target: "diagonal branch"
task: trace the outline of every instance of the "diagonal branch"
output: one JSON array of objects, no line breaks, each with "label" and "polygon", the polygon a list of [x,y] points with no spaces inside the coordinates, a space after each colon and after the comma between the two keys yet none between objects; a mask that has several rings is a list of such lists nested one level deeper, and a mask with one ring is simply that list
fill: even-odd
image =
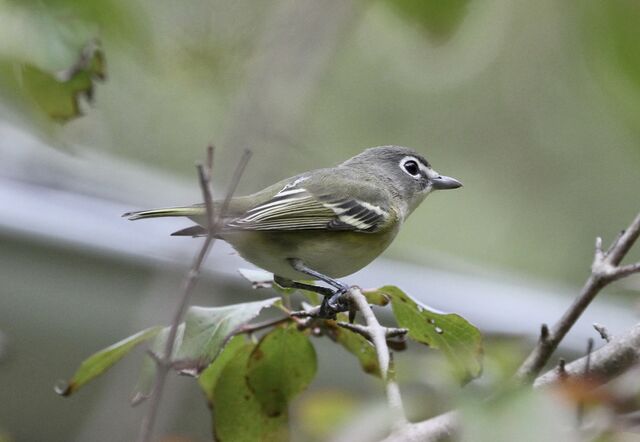
[{"label": "diagonal branch", "polygon": [[[563,338],[595,297],[603,288],[612,282],[635,273],[640,273],[640,263],[618,266],[640,235],[640,212],[626,230],[622,231],[606,252],[602,248],[602,240],[597,238],[591,274],[578,296],[561,318],[550,330],[544,323],[541,328],[539,341],[516,373],[515,380],[521,383],[531,383],[540,373]],[[590,373],[598,375],[603,382],[610,380],[627,370],[640,359],[640,324],[621,337],[616,337],[599,350],[591,354]],[[384,442],[409,441],[424,441],[429,442],[438,441],[451,437],[459,428],[459,413],[454,410],[415,424],[408,424],[390,435]],[[560,373],[556,368],[534,381],[536,386],[554,382],[559,378],[578,373],[583,374],[586,361],[586,357],[566,366]]]},{"label": "diagonal branch", "polygon": [[[534,388],[542,388],[552,386],[571,377],[584,377],[588,359],[589,361],[589,369],[587,375],[591,382],[587,385],[591,388],[596,388],[618,377],[640,362],[640,322],[624,334],[615,337],[609,342],[589,355],[578,359],[568,364],[564,364],[562,370],[555,368],[538,377],[533,384]],[[391,434],[384,442],[407,442],[411,441],[432,442],[443,440],[454,435],[459,430],[459,412],[451,411],[422,422],[407,425],[400,430]]]},{"label": "diagonal branch", "polygon": [[541,338],[527,358],[520,367],[516,375],[516,379],[522,382],[530,382],[538,375],[562,340],[595,297],[604,287],[616,280],[636,272],[640,272],[640,265],[635,265],[619,267],[620,263],[640,235],[640,212],[625,231],[617,238],[606,252],[602,250],[602,239],[597,237],[594,259],[590,276],[581,291],[579,295],[556,324],[549,331],[548,336]]},{"label": "diagonal branch", "polygon": [[171,368],[171,359],[174,349],[177,332],[200,274],[201,268],[215,240],[215,235],[221,226],[224,214],[251,155],[250,151],[246,150],[237,166],[222,205],[216,217],[214,211],[211,188],[211,177],[213,162],[213,149],[211,145],[207,151],[207,164],[196,164],[201,189],[207,214],[208,233],[188,272],[183,284],[177,309],[174,313],[162,357],[154,359],[157,369],[153,389],[149,397],[149,407],[147,413],[143,419],[137,441],[144,442],[150,441],[165,383],[168,373]]}]

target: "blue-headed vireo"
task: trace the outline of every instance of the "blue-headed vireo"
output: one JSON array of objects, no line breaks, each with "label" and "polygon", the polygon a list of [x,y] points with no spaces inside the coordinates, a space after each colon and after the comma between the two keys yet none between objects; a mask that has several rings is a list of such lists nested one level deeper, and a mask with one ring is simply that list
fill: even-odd
[{"label": "blue-headed vireo", "polygon": [[[429,193],[435,190],[454,189],[463,186],[458,180],[438,174],[424,158],[412,149],[396,146],[382,146],[369,149],[335,167],[310,171],[288,178],[251,195],[233,198],[224,214],[223,227],[216,236],[232,245],[244,259],[274,274],[274,281],[281,286],[315,291],[325,296],[321,311],[322,315],[331,317],[344,306],[338,306],[339,296],[349,287],[335,279],[354,273],[368,264],[388,247],[404,221]],[[195,236],[206,235],[206,211],[203,204],[141,211],[124,214],[131,220],[171,216],[183,216],[195,221],[197,225],[172,234],[178,236]],[[310,278],[323,281],[337,290],[298,282]],[[214,202],[214,211],[222,206],[222,202]]]}]

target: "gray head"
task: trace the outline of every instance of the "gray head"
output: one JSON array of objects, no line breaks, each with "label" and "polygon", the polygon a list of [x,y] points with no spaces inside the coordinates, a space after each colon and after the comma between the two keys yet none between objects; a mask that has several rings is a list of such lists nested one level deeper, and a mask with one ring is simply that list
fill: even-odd
[{"label": "gray head", "polygon": [[364,169],[369,175],[373,175],[390,185],[393,193],[399,196],[406,204],[406,215],[412,212],[431,191],[436,190],[454,189],[461,187],[462,183],[453,178],[441,175],[433,169],[428,161],[414,150],[406,147],[396,146],[381,146],[367,149],[360,154],[344,162],[342,166]]}]

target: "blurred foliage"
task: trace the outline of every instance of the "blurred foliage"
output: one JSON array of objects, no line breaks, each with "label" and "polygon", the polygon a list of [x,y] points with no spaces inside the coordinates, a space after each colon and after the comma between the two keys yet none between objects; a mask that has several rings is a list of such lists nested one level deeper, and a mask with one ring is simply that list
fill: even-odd
[{"label": "blurred foliage", "polygon": [[612,96],[619,111],[629,123],[634,130],[640,131],[640,25],[640,5],[637,1],[629,0],[614,0],[606,2],[589,1],[582,5],[585,11],[583,31],[589,52],[588,63],[593,67],[598,79]]},{"label": "blurred foliage", "polygon": [[490,401],[470,401],[463,405],[462,412],[463,427],[461,441],[466,442],[501,442],[514,441],[541,442],[567,440],[573,440],[568,434],[571,430],[567,423],[575,419],[572,411],[543,393],[526,389],[506,393]]},{"label": "blurred foliage", "polygon": [[298,403],[295,411],[297,419],[304,436],[304,440],[326,440],[334,434],[336,428],[339,428],[348,422],[362,405],[357,399],[344,391],[334,390],[319,390],[305,395]]},{"label": "blurred foliage", "polygon": [[422,26],[427,32],[429,36],[438,41],[443,41],[451,37],[458,27],[467,12],[470,0],[450,0],[446,1],[436,0],[384,0],[404,18],[410,22],[415,22]]}]

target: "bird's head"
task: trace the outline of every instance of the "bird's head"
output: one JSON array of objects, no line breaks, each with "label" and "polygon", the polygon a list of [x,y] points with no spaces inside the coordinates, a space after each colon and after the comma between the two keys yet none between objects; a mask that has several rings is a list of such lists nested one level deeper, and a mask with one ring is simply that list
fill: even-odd
[{"label": "bird's head", "polygon": [[424,199],[431,191],[438,190],[455,189],[462,186],[461,182],[451,177],[441,175],[431,167],[430,163],[421,155],[412,149],[399,146],[381,146],[367,149],[363,152],[347,161],[343,165],[363,169],[370,174],[375,174],[377,178],[391,186],[393,192],[403,203],[404,216],[410,214]]}]

